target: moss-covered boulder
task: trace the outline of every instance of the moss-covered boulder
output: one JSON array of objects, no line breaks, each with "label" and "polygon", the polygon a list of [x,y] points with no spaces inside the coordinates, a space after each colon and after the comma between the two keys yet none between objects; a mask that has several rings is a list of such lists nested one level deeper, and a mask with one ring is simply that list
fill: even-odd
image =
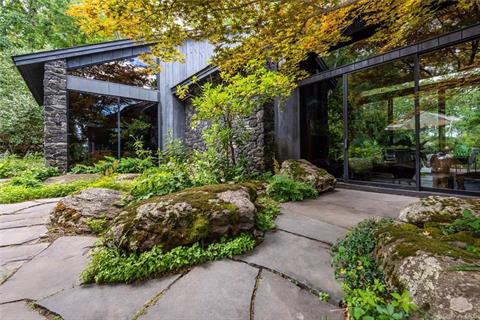
[{"label": "moss-covered boulder", "polygon": [[156,245],[160,245],[167,250],[180,245],[185,245],[200,241],[207,241],[217,239],[223,236],[232,236],[244,231],[253,229],[257,210],[254,204],[256,192],[252,187],[236,184],[221,184],[189,189],[163,196],[154,197],[126,208],[115,221],[106,235],[108,245],[117,247],[126,251],[137,251],[142,252],[150,249]]},{"label": "moss-covered boulder", "polygon": [[50,230],[55,233],[60,234],[77,234],[98,233],[107,228],[111,221],[121,212],[122,200],[123,194],[118,191],[102,188],[89,188],[72,195],[66,197],[59,201],[56,206],[50,214]]},{"label": "moss-covered boulder", "polygon": [[285,160],[282,164],[280,171],[280,174],[282,174],[296,180],[308,183],[315,187],[319,192],[323,192],[333,190],[336,184],[336,178],[325,170],[317,167],[308,161],[303,159],[296,160],[290,159],[292,160]]},{"label": "moss-covered boulder", "polygon": [[415,225],[406,223],[395,223],[380,229],[377,234],[377,244],[374,255],[384,273],[386,282],[392,287],[408,290],[415,304],[432,319],[447,320],[480,319],[480,273],[478,269],[480,265],[480,256],[473,252],[469,252],[463,244],[480,245],[480,239],[475,237],[471,234],[463,232],[455,235],[445,235],[438,229],[434,227],[419,227]]},{"label": "moss-covered boulder", "polygon": [[476,215],[480,215],[480,199],[437,196],[429,196],[431,197],[424,198],[419,201],[409,205],[400,212],[399,219],[402,221],[419,225],[429,222],[450,222],[456,218],[461,217],[464,211],[467,210]]}]

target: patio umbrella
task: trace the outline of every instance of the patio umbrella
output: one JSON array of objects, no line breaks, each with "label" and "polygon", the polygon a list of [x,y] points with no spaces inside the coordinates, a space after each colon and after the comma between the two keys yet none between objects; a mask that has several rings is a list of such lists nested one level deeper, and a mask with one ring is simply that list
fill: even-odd
[{"label": "patio umbrella", "polygon": [[[460,118],[453,116],[449,116],[442,114],[435,113],[426,111],[420,111],[420,128],[428,128],[445,126],[454,122],[461,120]],[[395,123],[388,125],[385,130],[415,130],[415,116],[407,119],[402,119]]]}]

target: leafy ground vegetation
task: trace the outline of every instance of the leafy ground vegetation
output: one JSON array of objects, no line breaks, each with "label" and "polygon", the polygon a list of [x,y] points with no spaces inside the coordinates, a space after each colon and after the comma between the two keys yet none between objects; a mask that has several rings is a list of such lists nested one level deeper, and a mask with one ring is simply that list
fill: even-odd
[{"label": "leafy ground vegetation", "polygon": [[234,256],[250,251],[255,247],[256,243],[255,239],[248,233],[244,233],[237,237],[229,239],[223,238],[218,242],[205,245],[196,243],[191,246],[180,246],[168,251],[163,251],[161,247],[157,246],[148,251],[141,253],[128,253],[122,252],[114,248],[110,248],[101,245],[94,249],[91,255],[91,261],[82,274],[82,280],[87,283],[92,282],[100,283],[121,282],[129,283],[134,281],[188,268],[189,267],[206,262]]},{"label": "leafy ground vegetation", "polygon": [[403,292],[387,289],[383,275],[372,255],[376,245],[375,234],[379,229],[392,224],[394,222],[387,220],[378,220],[370,219],[362,222],[356,227],[348,233],[346,237],[335,244],[332,248],[333,259],[332,263],[335,269],[335,275],[342,283],[342,287],[344,291],[344,302],[348,309],[349,313],[353,319],[366,320],[381,319],[379,320],[400,319],[408,319],[416,307],[412,302],[411,298],[408,292],[404,291]]}]

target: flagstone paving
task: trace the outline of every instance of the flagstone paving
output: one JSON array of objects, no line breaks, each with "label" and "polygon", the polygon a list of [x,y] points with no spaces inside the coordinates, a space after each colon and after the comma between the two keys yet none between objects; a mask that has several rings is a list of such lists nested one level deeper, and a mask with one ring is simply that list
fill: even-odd
[{"label": "flagstone paving", "polygon": [[[5,281],[0,287],[0,320],[30,320],[47,319],[37,309],[33,310],[29,301],[33,300],[37,305],[50,313],[49,320],[56,316],[60,319],[82,320],[97,319],[173,319],[177,320],[256,319],[343,319],[343,310],[337,306],[341,296],[340,287],[334,278],[330,262],[329,247],[339,238],[343,237],[349,228],[364,219],[374,216],[396,217],[401,208],[417,199],[413,198],[342,189],[321,195],[318,199],[282,205],[282,213],[277,220],[277,230],[266,234],[263,242],[252,252],[241,256],[197,266],[180,274],[133,284],[105,285],[80,285],[79,275],[88,261],[88,252],[96,240],[94,237],[62,237],[49,244],[42,237],[45,232],[49,213],[58,199],[38,200],[9,205],[0,205],[0,282]],[[321,291],[330,294],[329,302],[321,301],[318,296]]]}]

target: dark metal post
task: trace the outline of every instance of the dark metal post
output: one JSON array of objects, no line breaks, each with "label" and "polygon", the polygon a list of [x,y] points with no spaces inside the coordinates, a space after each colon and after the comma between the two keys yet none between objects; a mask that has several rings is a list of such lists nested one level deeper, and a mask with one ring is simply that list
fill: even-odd
[{"label": "dark metal post", "polygon": [[121,121],[120,112],[121,114],[120,98],[117,98],[117,158],[120,159],[121,155]]},{"label": "dark metal post", "polygon": [[[163,148],[163,133],[162,135],[163,123],[162,109],[161,98],[161,94],[160,87],[161,89],[160,80],[160,74],[158,71],[156,75],[157,85],[158,96],[157,117],[157,129],[158,149],[162,150]],[[156,60],[157,64],[160,64],[160,61],[157,57]]]},{"label": "dark metal post", "polygon": [[420,75],[419,56],[417,53],[414,57],[414,95],[415,127],[415,138],[416,150],[415,154],[416,172],[415,176],[416,184],[416,190],[419,191],[421,190],[421,177],[420,146],[420,101],[419,99],[420,89],[419,85]]},{"label": "dark metal post", "polygon": [[344,180],[346,183],[349,179],[349,174],[348,151],[348,95],[348,74],[343,74],[342,77],[343,104],[343,110],[344,132]]}]

